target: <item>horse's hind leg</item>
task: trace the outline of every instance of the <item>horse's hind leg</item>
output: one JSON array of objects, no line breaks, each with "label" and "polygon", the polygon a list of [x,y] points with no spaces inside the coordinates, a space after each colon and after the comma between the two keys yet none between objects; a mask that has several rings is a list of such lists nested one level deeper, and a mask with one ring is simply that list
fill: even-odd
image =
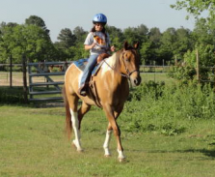
[{"label": "horse's hind leg", "polygon": [[78,99],[80,99],[76,96],[78,95],[70,95],[68,98],[70,111],[71,115],[71,120],[74,133],[75,137],[74,141],[73,139],[73,144],[77,149],[78,152],[83,151],[82,146],[81,148],[80,137],[79,125],[78,114],[78,110],[77,112],[78,104]]},{"label": "horse's hind leg", "polygon": [[78,109],[78,113],[79,127],[79,131],[81,127],[81,122],[84,115],[90,110],[91,106],[87,104],[84,102],[82,102],[82,104],[79,110]]}]

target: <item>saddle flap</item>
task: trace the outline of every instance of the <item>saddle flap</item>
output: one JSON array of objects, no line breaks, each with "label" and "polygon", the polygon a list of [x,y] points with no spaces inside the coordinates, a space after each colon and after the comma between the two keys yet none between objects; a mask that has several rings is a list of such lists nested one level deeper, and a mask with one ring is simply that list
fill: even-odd
[{"label": "saddle flap", "polygon": [[[88,59],[80,59],[78,60],[73,62],[73,63],[79,70],[83,72],[88,61]],[[100,68],[103,62],[102,60],[100,63],[95,66],[91,73],[91,77],[92,76],[96,75]]]}]

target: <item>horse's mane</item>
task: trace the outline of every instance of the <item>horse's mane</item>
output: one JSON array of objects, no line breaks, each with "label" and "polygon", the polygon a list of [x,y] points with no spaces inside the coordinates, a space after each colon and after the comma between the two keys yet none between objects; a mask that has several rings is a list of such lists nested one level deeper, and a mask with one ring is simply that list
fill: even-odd
[{"label": "horse's mane", "polygon": [[123,50],[123,49],[116,52],[111,56],[109,58],[105,59],[107,64],[105,65],[110,68],[115,72],[119,72],[118,71],[120,67],[120,54],[121,54]]},{"label": "horse's mane", "polygon": [[109,58],[105,59],[106,65],[104,67],[105,71],[107,69],[111,69],[115,72],[119,73],[119,72],[121,65],[120,59],[120,55],[126,50],[126,51],[129,50],[136,55],[135,48],[131,46],[126,46],[126,49],[122,49],[116,52],[111,56]]}]

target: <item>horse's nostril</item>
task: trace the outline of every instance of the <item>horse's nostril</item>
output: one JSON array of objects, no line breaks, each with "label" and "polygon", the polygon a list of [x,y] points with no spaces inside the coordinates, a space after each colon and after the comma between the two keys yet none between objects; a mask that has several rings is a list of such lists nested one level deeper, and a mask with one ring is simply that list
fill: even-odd
[{"label": "horse's nostril", "polygon": [[135,78],[134,82],[137,86],[138,83],[138,80],[136,79]]}]

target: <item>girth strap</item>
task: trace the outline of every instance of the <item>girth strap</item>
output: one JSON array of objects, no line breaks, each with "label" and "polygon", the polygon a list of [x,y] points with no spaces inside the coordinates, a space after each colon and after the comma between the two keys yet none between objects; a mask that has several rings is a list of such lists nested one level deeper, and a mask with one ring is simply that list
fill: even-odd
[{"label": "girth strap", "polygon": [[99,100],[98,94],[96,86],[95,81],[94,82],[92,78],[94,77],[91,77],[91,81],[89,83],[89,89],[91,93],[90,96],[91,94],[92,98],[97,106],[101,108],[102,108],[102,106]]}]

